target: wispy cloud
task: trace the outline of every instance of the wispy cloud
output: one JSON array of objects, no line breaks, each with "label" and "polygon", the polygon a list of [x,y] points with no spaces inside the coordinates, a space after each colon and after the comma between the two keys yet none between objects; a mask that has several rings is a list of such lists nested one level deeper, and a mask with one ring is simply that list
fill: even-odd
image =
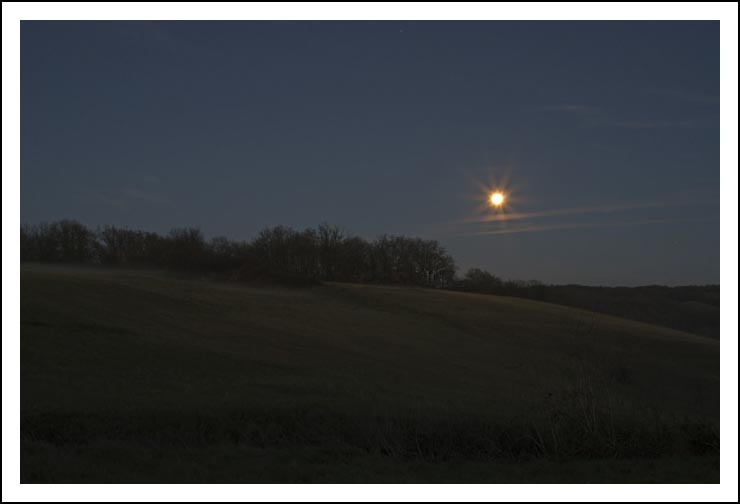
[{"label": "wispy cloud", "polygon": [[170,203],[170,199],[161,194],[146,191],[136,188],[126,188],[116,191],[85,191],[85,195],[93,198],[104,205],[122,209],[126,209],[137,204],[166,204]]},{"label": "wispy cloud", "polygon": [[[544,232],[554,230],[559,230],[652,224],[674,222],[670,219],[652,218],[645,214],[645,210],[654,210],[685,207],[718,206],[718,200],[690,193],[679,193],[671,195],[665,195],[655,200],[549,209],[526,212],[494,213],[470,217],[446,223],[433,230],[427,230],[425,234],[429,236],[465,236]],[[641,210],[639,218],[636,214],[633,220],[620,222],[615,220],[616,215],[628,213]],[[583,217],[589,222],[568,222],[570,219]],[[684,219],[679,219],[683,222],[689,222]]]},{"label": "wispy cloud", "polygon": [[559,113],[564,115],[579,118],[585,127],[613,127],[637,130],[672,128],[687,128],[705,125],[707,121],[696,119],[674,119],[668,120],[653,118],[619,118],[617,113],[596,106],[573,103],[563,103],[542,106],[541,111]]},{"label": "wispy cloud", "polygon": [[165,203],[170,202],[168,198],[160,194],[149,192],[140,189],[134,188],[129,189],[124,189],[120,191],[121,195],[129,199],[146,202],[153,203]]},{"label": "wispy cloud", "polygon": [[618,204],[598,205],[569,208],[555,209],[521,213],[510,213],[496,214],[475,218],[467,219],[462,222],[466,223],[483,223],[545,218],[561,216],[570,216],[600,213],[613,213],[640,209],[657,208],[665,208],[692,205],[714,203],[714,201],[707,200],[688,199],[684,200],[644,202]]},{"label": "wispy cloud", "polygon": [[189,57],[196,55],[203,57],[209,57],[214,55],[211,51],[207,50],[205,46],[197,44],[182,36],[183,30],[176,30],[178,22],[166,21],[147,21],[135,23],[123,23],[114,25],[118,33],[119,38],[125,43],[140,50],[145,50],[149,52],[156,51],[173,56]]},{"label": "wispy cloud", "polygon": [[720,99],[718,96],[706,93],[674,88],[652,88],[645,91],[649,94],[669,98],[670,98],[686,102],[708,104],[714,104],[719,103]]},{"label": "wispy cloud", "polygon": [[678,222],[704,222],[717,219],[677,219],[650,219],[630,221],[587,223],[558,223],[539,225],[531,225],[480,231],[469,233],[468,236],[493,235],[528,233],[592,228],[625,227],[671,223]]},{"label": "wispy cloud", "polygon": [[630,120],[626,121],[611,121],[607,123],[608,125],[630,129],[646,129],[669,128],[682,128],[691,127],[697,124],[693,121],[689,120],[663,121],[637,120]]},{"label": "wispy cloud", "polygon": [[587,105],[579,104],[565,103],[561,104],[547,105],[543,107],[543,110],[553,112],[577,113],[581,113],[594,112],[599,109]]}]

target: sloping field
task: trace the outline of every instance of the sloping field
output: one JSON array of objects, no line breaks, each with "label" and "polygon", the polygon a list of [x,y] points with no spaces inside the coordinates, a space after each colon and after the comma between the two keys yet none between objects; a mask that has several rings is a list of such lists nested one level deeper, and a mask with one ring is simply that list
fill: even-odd
[{"label": "sloping field", "polygon": [[[301,289],[245,285],[184,278],[157,272],[120,271],[24,265],[21,271],[21,389],[23,478],[30,481],[250,480],[268,481],[365,480],[463,480],[433,464],[417,470],[406,464],[391,477],[372,470],[332,471],[334,456],[323,458],[310,450],[325,449],[326,426],[336,421],[342,433],[355,418],[422,418],[450,422],[465,418],[481,422],[510,422],[549,416],[559,407],[607,407],[610,419],[668,418],[679,421],[719,422],[719,341],[631,321],[529,300],[423,289],[340,284]],[[257,455],[237,455],[223,444],[245,445],[240,422],[258,416],[263,419],[249,428],[275,434],[248,445],[248,450],[263,450],[260,465],[280,466],[280,471],[235,473],[234,466],[250,468]],[[167,461],[173,431],[182,432],[183,446],[206,444],[209,455],[194,449]],[[692,479],[701,464],[671,461],[680,467],[666,479]],[[352,463],[378,465],[366,457],[391,457],[394,464],[402,464],[391,447],[378,450]],[[286,415],[299,426],[286,432],[302,432],[306,443],[285,439]],[[527,480],[521,467],[509,465],[499,480]],[[464,474],[484,474],[475,480],[498,480],[479,466]],[[661,480],[652,471],[627,480]],[[282,457],[297,464],[294,471],[275,461]],[[611,465],[596,480],[615,478]],[[290,447],[308,445],[311,456]],[[430,457],[421,457],[412,464],[430,464]],[[534,479],[548,481],[548,468]],[[229,434],[213,433],[228,424]],[[192,430],[205,429],[194,442]],[[344,433],[333,440],[343,447]],[[273,413],[284,420],[268,420]]]}]

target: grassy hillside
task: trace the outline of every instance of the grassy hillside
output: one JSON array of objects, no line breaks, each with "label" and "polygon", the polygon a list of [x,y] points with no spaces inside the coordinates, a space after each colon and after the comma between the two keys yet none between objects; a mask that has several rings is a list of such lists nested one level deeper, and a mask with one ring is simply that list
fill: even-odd
[{"label": "grassy hillside", "polygon": [[[566,474],[575,481],[718,481],[714,428],[719,416],[719,341],[567,307],[520,299],[423,289],[337,284],[302,289],[245,285],[184,278],[157,272],[138,272],[23,265],[21,271],[21,353],[22,479],[31,481],[562,481]],[[677,425],[690,436],[662,435],[665,425]],[[601,435],[600,425],[618,426]],[[573,443],[585,437],[594,441],[589,445]]]},{"label": "grassy hillside", "polygon": [[719,339],[720,335],[720,285],[688,286],[595,287],[576,285],[536,285],[531,287],[520,287],[511,289],[510,295],[528,298],[590,310]]}]

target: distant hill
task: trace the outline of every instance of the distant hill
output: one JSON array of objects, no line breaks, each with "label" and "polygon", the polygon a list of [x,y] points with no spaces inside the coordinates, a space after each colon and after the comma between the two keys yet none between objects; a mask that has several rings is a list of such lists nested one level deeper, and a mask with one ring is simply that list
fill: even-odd
[{"label": "distant hill", "polygon": [[662,286],[620,287],[596,287],[577,285],[555,285],[551,286],[537,285],[512,290],[510,294],[600,312],[689,332],[717,339],[720,339],[720,289],[719,285],[670,287]]}]

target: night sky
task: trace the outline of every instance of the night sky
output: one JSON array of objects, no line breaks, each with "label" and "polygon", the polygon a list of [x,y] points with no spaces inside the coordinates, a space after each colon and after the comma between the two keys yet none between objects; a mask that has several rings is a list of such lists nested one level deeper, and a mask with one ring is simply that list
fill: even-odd
[{"label": "night sky", "polygon": [[[720,81],[719,22],[26,22],[21,24],[21,220],[31,224],[70,217],[93,227],[111,224],[165,233],[173,227],[197,226],[207,235],[250,240],[262,227],[282,224],[298,228],[329,222],[368,239],[386,233],[437,239],[450,251],[462,271],[477,265],[505,278],[602,285],[719,283]],[[502,187],[509,198],[502,213],[483,206],[487,192]]]}]

